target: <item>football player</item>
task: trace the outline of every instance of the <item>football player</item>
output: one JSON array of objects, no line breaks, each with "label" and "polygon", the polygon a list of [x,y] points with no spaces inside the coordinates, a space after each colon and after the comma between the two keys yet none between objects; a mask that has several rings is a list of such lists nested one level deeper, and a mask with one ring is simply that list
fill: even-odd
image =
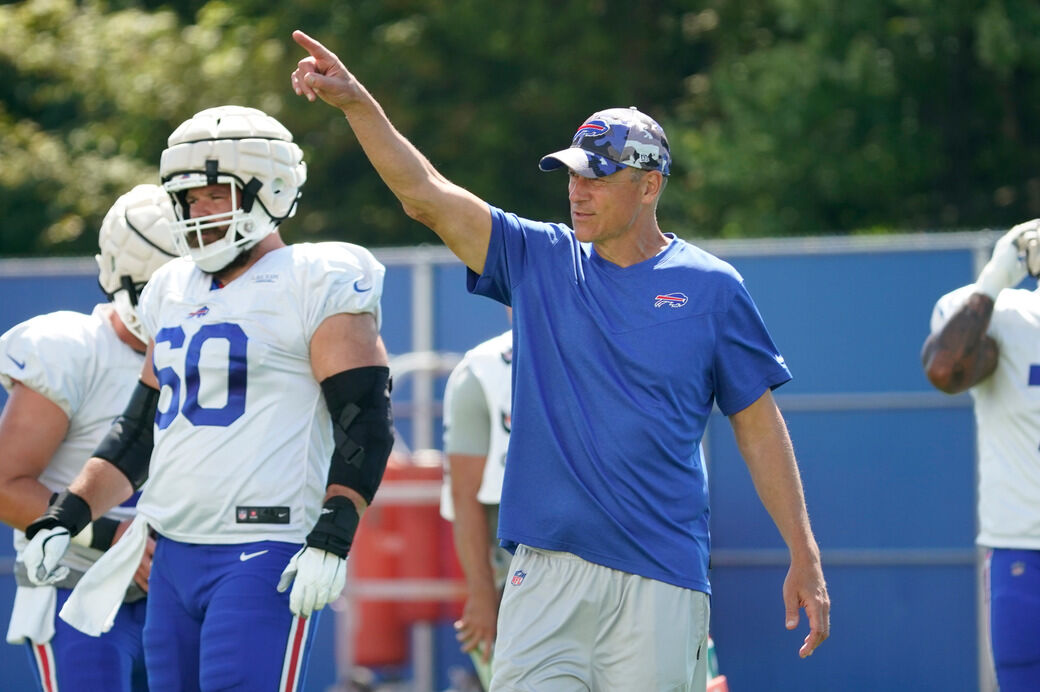
[{"label": "football player", "polygon": [[149,339],[148,362],[123,413],[76,481],[27,532],[32,537],[26,566],[44,583],[55,577],[56,559],[89,517],[122,500],[147,480],[138,505],[138,517],[119,546],[89,572],[60,615],[89,632],[108,627],[111,585],[125,582],[149,529],[157,534],[144,639],[149,681],[154,689],[296,689],[301,686],[318,612],[343,589],[347,556],[360,518],[379,485],[393,439],[387,354],[379,334],[383,268],[366,249],[349,243],[285,244],[278,231],[279,223],[294,215],[306,173],[302,153],[285,126],[257,109],[225,105],[199,112],[172,132],[161,158],[160,176],[175,206],[174,241],[183,256],[157,272],[141,298],[141,319]]},{"label": "football player", "polygon": [[462,615],[454,625],[462,650],[469,653],[483,688],[489,689],[492,651],[497,630],[498,608],[511,556],[497,541],[498,514],[511,425],[512,334],[511,329],[470,349],[449,376],[444,394],[444,450],[446,461],[440,508],[441,516],[452,523],[456,553],[465,576],[467,595]]},{"label": "football player", "polygon": [[17,590],[7,637],[8,643],[26,646],[41,690],[147,690],[141,641],[151,544],[147,542],[134,580],[118,599],[124,602],[111,631],[96,639],[81,633],[56,617],[78,580],[124,529],[132,517],[134,498],[95,517],[80,531],[58,563],[63,578],[39,587],[29,580],[22,558],[26,542],[23,530],[46,510],[52,497],[72,482],[95,446],[99,443],[134,388],[143,361],[147,341],[137,311],[138,296],[154,271],[175,256],[170,231],[174,211],[165,190],[156,185],[138,185],[117,200],[103,220],[99,235],[99,284],[111,302],[97,305],[90,315],[67,311],[44,314],[17,325],[0,338],[0,382],[10,395],[0,419],[0,518],[15,529]]},{"label": "football player", "polygon": [[1027,273],[1040,276],[1040,218],[1015,226],[997,241],[993,253],[975,282],[940,297],[933,311],[930,334],[925,341],[922,356],[926,374],[935,387],[949,394],[970,390],[978,429],[978,545],[988,548],[987,577],[991,648],[1001,692],[1024,692],[1040,689],[1040,465],[1036,451],[1040,442],[1040,405],[1037,343],[1040,336],[1040,297],[1035,290],[1016,289]]}]

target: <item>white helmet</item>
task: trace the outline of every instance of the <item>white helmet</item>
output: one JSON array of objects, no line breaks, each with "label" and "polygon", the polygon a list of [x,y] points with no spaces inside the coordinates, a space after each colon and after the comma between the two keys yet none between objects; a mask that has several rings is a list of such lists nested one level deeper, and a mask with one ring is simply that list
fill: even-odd
[{"label": "white helmet", "polygon": [[141,290],[156,269],[176,256],[171,230],[174,214],[170,199],[161,186],[142,183],[117,199],[104,218],[99,233],[99,253],[96,258],[99,268],[99,284],[112,303],[125,326],[139,339],[144,342],[148,340],[136,313],[137,299]]},{"label": "white helmet", "polygon": [[[225,267],[243,251],[249,249],[275,230],[282,220],[295,214],[300,189],[306,180],[306,168],[301,150],[293,141],[291,133],[277,120],[257,109],[230,105],[203,110],[179,126],[168,139],[168,148],[163,151],[160,164],[160,176],[164,187],[173,200],[178,221],[173,224],[174,241],[181,256],[190,255],[199,268],[207,272],[215,272]],[[216,184],[232,184],[232,211],[192,219],[186,200],[186,190]],[[224,228],[228,231],[219,239],[204,245],[202,231]],[[188,238],[193,234],[196,242],[188,244]],[[236,198],[240,193],[241,205]]]}]

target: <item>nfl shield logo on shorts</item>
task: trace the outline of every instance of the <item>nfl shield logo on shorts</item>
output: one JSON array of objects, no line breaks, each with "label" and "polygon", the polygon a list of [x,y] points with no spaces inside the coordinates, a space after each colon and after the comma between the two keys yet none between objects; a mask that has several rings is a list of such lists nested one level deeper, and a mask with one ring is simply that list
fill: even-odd
[{"label": "nfl shield logo on shorts", "polygon": [[517,570],[513,575],[511,579],[511,583],[513,586],[517,586],[521,585],[523,581],[527,574],[521,570]]}]

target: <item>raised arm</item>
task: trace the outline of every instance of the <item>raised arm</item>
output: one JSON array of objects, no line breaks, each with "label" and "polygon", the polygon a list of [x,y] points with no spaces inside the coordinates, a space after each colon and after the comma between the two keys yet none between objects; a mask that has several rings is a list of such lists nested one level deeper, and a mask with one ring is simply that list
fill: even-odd
[{"label": "raised arm", "polygon": [[[1027,257],[1031,252],[1020,246],[1019,239],[1028,234],[1035,236],[1040,220],[1032,220],[1015,226],[1000,238],[995,245],[990,259],[981,271],[967,300],[937,329],[936,321],[944,316],[937,312],[933,319],[932,331],[923,345],[921,357],[926,376],[935,387],[949,394],[962,392],[978,383],[993,373],[997,365],[999,350],[995,341],[987,335],[996,300],[1003,289],[1016,287],[1028,274]],[[1030,258],[1029,265],[1036,261]]]},{"label": "raised arm", "polygon": [[769,389],[756,402],[730,417],[736,440],[760,499],[772,518],[789,550],[791,563],[783,588],[787,629],[795,629],[799,619],[799,608],[804,608],[810,624],[810,631],[799,651],[801,657],[807,657],[829,636],[830,626],[829,618],[830,602],[822,570],[820,552],[812,532],[806,508],[801,481],[787,429]]},{"label": "raised arm", "polygon": [[940,330],[929,335],[924,343],[921,356],[926,376],[935,387],[946,393],[953,394],[967,390],[993,373],[998,361],[999,349],[995,341],[987,333],[994,307],[994,300],[986,294],[976,292],[947,320]]},{"label": "raised arm", "polygon": [[432,229],[468,267],[479,273],[483,271],[490,236],[491,220],[488,205],[475,195],[444,178],[422,154],[393,126],[379,104],[336,55],[302,31],[293,32],[293,39],[309,53],[290,76],[295,93],[313,102],[317,97],[343,112],[368,158],[385,183],[400,201],[407,215]]}]

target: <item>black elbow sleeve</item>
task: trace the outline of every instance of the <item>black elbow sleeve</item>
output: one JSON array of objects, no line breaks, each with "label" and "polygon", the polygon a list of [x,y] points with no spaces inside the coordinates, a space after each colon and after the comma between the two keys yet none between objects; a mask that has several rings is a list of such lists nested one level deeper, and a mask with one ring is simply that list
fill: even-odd
[{"label": "black elbow sleeve", "polygon": [[340,484],[357,491],[367,502],[371,502],[381,481],[394,440],[393,423],[390,399],[392,384],[388,367],[368,366],[340,372],[322,381],[321,386],[332,419],[334,444],[328,477],[328,484]]},{"label": "black elbow sleeve", "polygon": [[124,412],[118,417],[95,451],[94,456],[108,461],[125,474],[135,490],[140,488],[148,478],[148,471],[153,445],[153,429],[160,391],[146,385],[139,381]]}]

